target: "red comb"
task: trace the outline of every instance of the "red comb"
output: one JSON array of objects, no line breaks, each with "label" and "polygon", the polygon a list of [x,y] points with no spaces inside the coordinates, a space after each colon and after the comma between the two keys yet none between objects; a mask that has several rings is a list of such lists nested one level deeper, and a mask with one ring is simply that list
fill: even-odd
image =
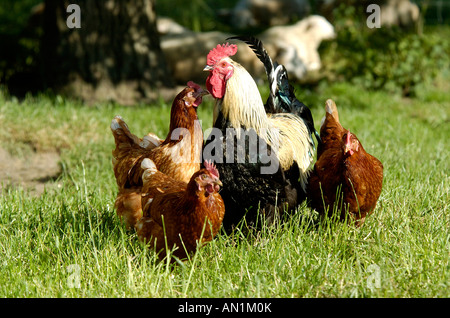
[{"label": "red comb", "polygon": [[346,144],[349,145],[351,141],[351,134],[349,130],[348,129],[346,140]]},{"label": "red comb", "polygon": [[196,90],[200,89],[201,88],[200,85],[199,85],[192,81],[189,81],[187,84],[188,87],[193,88]]},{"label": "red comb", "polygon": [[214,65],[219,61],[224,58],[236,54],[237,50],[237,45],[227,43],[222,45],[218,44],[215,48],[211,50],[207,56],[207,65],[211,65],[210,66]]},{"label": "red comb", "polygon": [[214,164],[210,161],[206,161],[205,159],[204,164],[205,168],[214,176],[217,178],[219,178],[219,173],[217,169]]}]

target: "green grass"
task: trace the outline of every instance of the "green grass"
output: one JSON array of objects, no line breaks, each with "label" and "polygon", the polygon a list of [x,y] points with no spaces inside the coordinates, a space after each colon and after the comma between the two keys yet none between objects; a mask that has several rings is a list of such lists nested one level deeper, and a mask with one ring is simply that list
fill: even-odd
[{"label": "green grass", "polygon": [[[414,99],[406,99],[381,92],[369,92],[352,85],[338,84],[322,87],[316,92],[299,91],[299,95],[310,104],[318,128],[323,115],[325,98],[334,98],[339,108],[342,124],[356,133],[366,149],[384,163],[385,173],[383,189],[377,209],[361,228],[325,222],[317,226],[312,225],[312,215],[303,204],[297,213],[279,228],[246,233],[237,232],[229,236],[221,234],[212,242],[199,250],[192,259],[174,267],[156,260],[154,253],[141,244],[133,231],[126,231],[117,218],[113,206],[116,190],[111,161],[111,151],[114,145],[109,126],[111,119],[118,113],[126,120],[132,131],[139,135],[152,131],[163,137],[167,132],[170,106],[162,102],[149,106],[124,107],[116,104],[102,104],[91,106],[58,97],[41,96],[29,97],[22,101],[2,95],[0,99],[0,146],[18,156],[34,151],[57,150],[61,155],[62,174],[58,179],[47,184],[47,190],[38,198],[22,188],[6,187],[0,197],[0,297],[449,297],[449,160],[449,117],[450,113],[449,74],[444,74],[435,84],[421,87]],[[198,110],[205,129],[211,126],[212,99],[208,97]]]}]

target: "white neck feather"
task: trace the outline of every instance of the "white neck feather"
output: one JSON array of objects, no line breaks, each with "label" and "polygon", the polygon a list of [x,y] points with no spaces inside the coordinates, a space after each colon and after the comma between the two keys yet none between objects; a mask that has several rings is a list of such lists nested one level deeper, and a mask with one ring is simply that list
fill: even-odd
[{"label": "white neck feather", "polygon": [[254,128],[257,134],[270,144],[276,137],[276,131],[267,117],[259,90],[252,76],[238,63],[230,59],[229,60],[234,67],[234,74],[227,80],[225,94],[222,101],[217,100],[214,112],[214,120],[216,120],[219,110],[228,119],[233,127],[238,129],[237,134],[239,134],[239,128],[247,128],[245,129]]}]

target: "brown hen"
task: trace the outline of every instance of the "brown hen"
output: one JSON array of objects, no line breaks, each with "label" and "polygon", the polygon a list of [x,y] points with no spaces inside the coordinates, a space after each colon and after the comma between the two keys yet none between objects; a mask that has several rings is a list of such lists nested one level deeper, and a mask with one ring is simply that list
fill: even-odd
[{"label": "brown hen", "polygon": [[142,166],[145,171],[142,177],[143,183],[142,196],[143,216],[136,224],[137,233],[140,240],[149,243],[150,247],[155,248],[161,259],[167,254],[166,248],[171,250],[175,247],[173,255],[183,260],[199,246],[212,240],[218,232],[221,226],[225,211],[224,202],[218,192],[222,184],[219,178],[219,173],[213,164],[205,162],[205,168],[194,173],[188,183],[174,179],[157,170],[155,165],[150,159],[143,159]]},{"label": "brown hen", "polygon": [[141,139],[131,133],[127,125],[120,116],[116,116],[111,123],[111,128],[115,141],[116,146],[113,152],[113,168],[119,191],[115,203],[117,213],[129,228],[133,227],[138,219],[142,216],[141,200],[142,180],[142,174],[141,163],[145,157],[154,161],[158,170],[177,180],[188,182],[194,172],[199,171],[203,139],[202,130],[197,114],[197,107],[202,101],[202,96],[209,93],[193,82],[189,82],[187,87],[177,95],[172,104],[169,131],[165,140],[161,140],[155,134],[148,134]]},{"label": "brown hen", "polygon": [[320,130],[320,135],[322,142],[318,147],[317,160],[310,175],[307,190],[308,204],[322,215],[328,214],[330,216],[337,214],[341,220],[347,219],[354,222],[358,226],[364,222],[366,217],[373,212],[382,189],[383,173],[383,165],[378,159],[366,152],[357,137],[341,126],[336,104],[329,98],[326,102],[326,115]]}]

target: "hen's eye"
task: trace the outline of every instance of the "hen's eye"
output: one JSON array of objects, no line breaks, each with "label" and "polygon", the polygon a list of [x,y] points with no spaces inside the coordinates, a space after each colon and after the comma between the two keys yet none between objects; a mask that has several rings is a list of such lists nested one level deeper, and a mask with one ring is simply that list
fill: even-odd
[{"label": "hen's eye", "polygon": [[208,175],[204,174],[200,177],[204,180],[208,178]]}]

